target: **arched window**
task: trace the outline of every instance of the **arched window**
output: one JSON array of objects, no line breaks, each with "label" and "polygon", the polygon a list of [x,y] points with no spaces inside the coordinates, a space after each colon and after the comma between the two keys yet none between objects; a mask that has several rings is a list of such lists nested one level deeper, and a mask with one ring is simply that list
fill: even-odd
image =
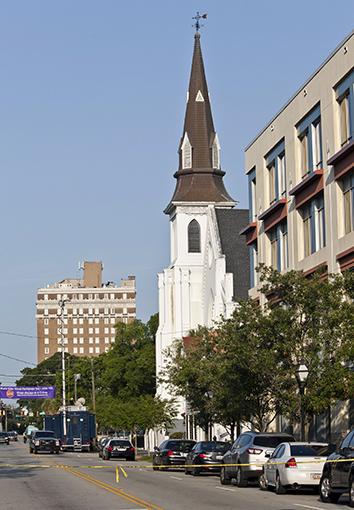
[{"label": "arched window", "polygon": [[200,226],[198,222],[194,219],[189,223],[188,228],[188,252],[191,253],[199,253],[201,252],[200,241]]}]

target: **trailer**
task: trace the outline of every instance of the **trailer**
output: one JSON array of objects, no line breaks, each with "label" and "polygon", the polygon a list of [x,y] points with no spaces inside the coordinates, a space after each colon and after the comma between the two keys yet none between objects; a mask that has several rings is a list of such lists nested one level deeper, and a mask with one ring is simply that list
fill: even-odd
[{"label": "trailer", "polygon": [[95,415],[85,410],[67,410],[66,415],[66,424],[67,432],[66,437],[64,437],[63,428],[63,412],[53,415],[45,415],[45,429],[54,431],[56,435],[61,442],[61,449],[64,451],[76,451],[80,452],[85,451],[91,451],[94,446],[96,438],[96,422]]}]

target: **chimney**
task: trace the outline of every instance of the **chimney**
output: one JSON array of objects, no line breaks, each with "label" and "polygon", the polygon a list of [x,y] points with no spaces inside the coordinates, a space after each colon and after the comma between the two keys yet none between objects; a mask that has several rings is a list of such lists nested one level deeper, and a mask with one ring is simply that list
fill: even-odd
[{"label": "chimney", "polygon": [[102,262],[90,262],[84,261],[84,287],[98,288],[102,286]]}]

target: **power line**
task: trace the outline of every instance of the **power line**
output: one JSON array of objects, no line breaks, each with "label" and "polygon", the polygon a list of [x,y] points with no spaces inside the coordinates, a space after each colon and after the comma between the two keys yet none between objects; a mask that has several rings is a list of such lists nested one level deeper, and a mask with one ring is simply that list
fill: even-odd
[{"label": "power line", "polygon": [[16,378],[31,377],[36,377],[34,378],[41,377],[54,377],[57,375],[55,374],[21,374],[15,375],[11,374],[0,374],[0,377]]},{"label": "power line", "polygon": [[0,356],[13,360],[23,363],[27,365],[28,364],[37,367],[37,364],[35,364],[31,362],[20,359],[7,355],[0,353]]},{"label": "power line", "polygon": [[25,334],[13,332],[8,331],[0,330],[0,334],[12,336],[27,338],[33,340],[33,339],[37,339],[37,336]]}]

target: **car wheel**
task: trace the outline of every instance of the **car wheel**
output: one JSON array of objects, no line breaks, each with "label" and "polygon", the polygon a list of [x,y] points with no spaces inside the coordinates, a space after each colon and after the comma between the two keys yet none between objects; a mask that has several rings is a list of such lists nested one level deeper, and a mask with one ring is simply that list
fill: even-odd
[{"label": "car wheel", "polygon": [[248,484],[247,478],[246,478],[242,469],[241,466],[238,466],[236,470],[236,486],[239,487],[246,487]]},{"label": "car wheel", "polygon": [[187,467],[185,469],[185,473],[186,475],[190,475],[191,473]]},{"label": "car wheel", "polygon": [[275,493],[279,495],[285,494],[286,492],[286,491],[285,487],[281,484],[281,480],[280,479],[279,473],[278,472],[276,476],[275,489]]},{"label": "car wheel", "polygon": [[31,454],[33,453],[33,448],[29,448],[30,455]]},{"label": "car wheel", "polygon": [[34,447],[33,453],[36,454],[38,453],[37,449],[35,448]]},{"label": "car wheel", "polygon": [[351,478],[349,484],[349,507],[350,507],[354,508],[354,478]]},{"label": "car wheel", "polygon": [[231,484],[231,480],[228,476],[226,472],[226,468],[225,467],[221,467],[220,474],[220,481],[221,485],[229,485]]},{"label": "car wheel", "polygon": [[327,503],[331,502],[335,503],[339,500],[340,494],[331,492],[331,485],[329,473],[327,471],[322,477],[320,483],[320,498],[323,502]]},{"label": "car wheel", "polygon": [[200,469],[196,468],[193,468],[192,471],[192,475],[195,476],[199,476],[200,474]]},{"label": "car wheel", "polygon": [[268,484],[264,473],[262,473],[259,478],[259,485],[260,489],[264,491],[268,490]]}]

